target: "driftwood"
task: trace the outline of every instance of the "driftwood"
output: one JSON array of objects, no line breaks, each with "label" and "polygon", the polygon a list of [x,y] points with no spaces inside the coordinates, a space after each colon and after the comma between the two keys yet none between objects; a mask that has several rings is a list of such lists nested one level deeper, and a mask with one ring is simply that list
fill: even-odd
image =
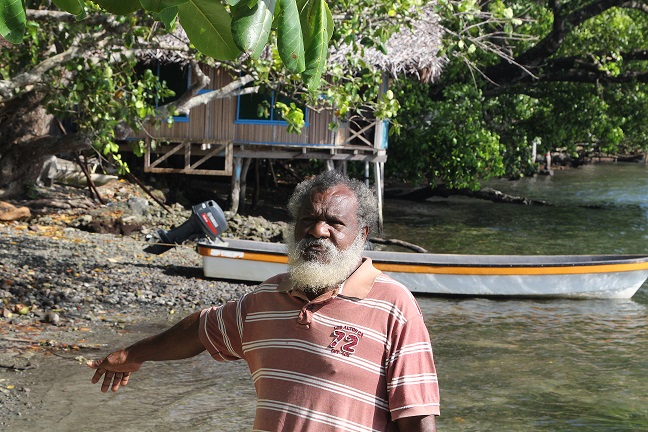
[{"label": "driftwood", "polygon": [[488,200],[499,203],[503,203],[529,205],[550,205],[548,202],[540,200],[533,200],[528,198],[510,195],[491,188],[486,188],[476,191],[468,189],[449,189],[443,186],[438,186],[434,189],[429,186],[414,188],[409,190],[397,189],[385,190],[385,198],[397,199],[414,200],[419,201],[434,197],[440,197],[447,198],[454,195],[474,198]]},{"label": "driftwood", "polygon": [[368,242],[385,245],[394,245],[403,247],[414,251],[420,253],[427,253],[427,250],[419,246],[402,240],[394,239],[371,238]]},{"label": "driftwood", "polygon": [[31,212],[29,208],[25,207],[17,207],[11,204],[6,202],[0,201],[0,221],[10,221],[27,218],[31,217]]},{"label": "driftwood", "polygon": [[[81,169],[87,180],[88,187],[90,192],[90,195],[95,197],[100,203],[105,205],[106,203],[101,196],[94,182],[93,181],[89,171],[85,162],[82,162],[80,158],[79,153],[75,153],[74,157],[77,164]],[[60,127],[64,130],[63,126],[59,123]]]},{"label": "driftwood", "polygon": [[61,198],[43,198],[41,199],[22,201],[22,204],[32,209],[32,210],[44,208],[53,208],[67,210],[74,208],[90,209],[94,207],[94,205],[89,199],[71,199],[65,200]]},{"label": "driftwood", "polygon": [[139,180],[136,176],[129,172],[127,175],[129,179],[133,181],[150,197],[168,213],[171,213],[171,210],[158,198]]}]

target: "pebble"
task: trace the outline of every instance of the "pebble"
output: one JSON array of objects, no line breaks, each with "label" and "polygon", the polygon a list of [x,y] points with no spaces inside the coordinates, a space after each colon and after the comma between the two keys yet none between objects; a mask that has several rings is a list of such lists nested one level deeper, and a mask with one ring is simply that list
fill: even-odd
[{"label": "pebble", "polygon": [[58,325],[60,321],[60,317],[57,313],[49,311],[48,311],[43,318],[43,322],[48,323],[55,325]]},{"label": "pebble", "polygon": [[[3,312],[4,319],[18,316],[28,318],[35,313],[43,317],[42,321],[57,325],[73,319],[86,317],[93,308],[98,307],[117,313],[141,314],[145,315],[153,309],[193,310],[219,304],[249,292],[254,285],[203,279],[196,276],[201,269],[202,260],[195,250],[195,244],[181,245],[161,255],[150,255],[142,251],[147,245],[136,233],[131,236],[92,233],[80,229],[67,227],[53,236],[40,229],[39,225],[33,224],[27,229],[17,223],[0,224],[0,299],[6,305],[7,313]],[[280,237],[283,224],[271,224],[261,218],[243,218],[236,215],[230,224],[238,238],[267,239]]]}]

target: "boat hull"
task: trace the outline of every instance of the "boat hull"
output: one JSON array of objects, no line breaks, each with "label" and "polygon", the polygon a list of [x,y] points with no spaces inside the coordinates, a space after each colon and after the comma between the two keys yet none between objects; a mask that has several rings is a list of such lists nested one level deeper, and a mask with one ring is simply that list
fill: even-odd
[{"label": "boat hull", "polygon": [[[376,251],[366,251],[365,255],[371,258],[375,266],[406,286],[411,292],[441,295],[539,297],[581,298],[631,298],[648,277],[648,257],[635,255],[530,256],[423,254]],[[199,243],[198,251],[202,256],[205,277],[260,282],[275,274],[287,272],[287,259],[284,245],[240,240],[228,240],[227,243]]]}]

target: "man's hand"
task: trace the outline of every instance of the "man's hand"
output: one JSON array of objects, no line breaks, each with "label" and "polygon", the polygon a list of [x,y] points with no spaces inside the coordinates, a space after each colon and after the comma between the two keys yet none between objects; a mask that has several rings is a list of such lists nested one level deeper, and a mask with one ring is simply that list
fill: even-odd
[{"label": "man's hand", "polygon": [[116,351],[101,360],[88,361],[87,365],[96,370],[91,383],[97,383],[103,378],[101,391],[106,393],[110,387],[113,392],[128,383],[131,373],[137,371],[145,361],[156,361],[184,359],[198,355],[205,350],[199,336],[200,311],[193,313],[162,333],[143,339],[124,349]]},{"label": "man's hand", "polygon": [[128,353],[124,350],[120,350],[110,354],[106,358],[98,360],[88,361],[86,366],[97,370],[92,378],[92,383],[95,384],[100,381],[103,375],[103,382],[101,388],[101,392],[107,392],[110,387],[114,393],[119,387],[127,385],[131,373],[140,369],[142,363],[128,360]]}]

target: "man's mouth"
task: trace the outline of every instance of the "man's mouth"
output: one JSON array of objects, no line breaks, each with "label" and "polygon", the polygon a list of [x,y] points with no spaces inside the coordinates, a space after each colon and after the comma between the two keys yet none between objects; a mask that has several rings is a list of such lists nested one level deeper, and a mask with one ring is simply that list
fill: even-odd
[{"label": "man's mouth", "polygon": [[321,242],[317,242],[313,241],[305,244],[302,248],[301,256],[305,259],[309,260],[319,258],[327,254],[328,250],[327,246]]}]

